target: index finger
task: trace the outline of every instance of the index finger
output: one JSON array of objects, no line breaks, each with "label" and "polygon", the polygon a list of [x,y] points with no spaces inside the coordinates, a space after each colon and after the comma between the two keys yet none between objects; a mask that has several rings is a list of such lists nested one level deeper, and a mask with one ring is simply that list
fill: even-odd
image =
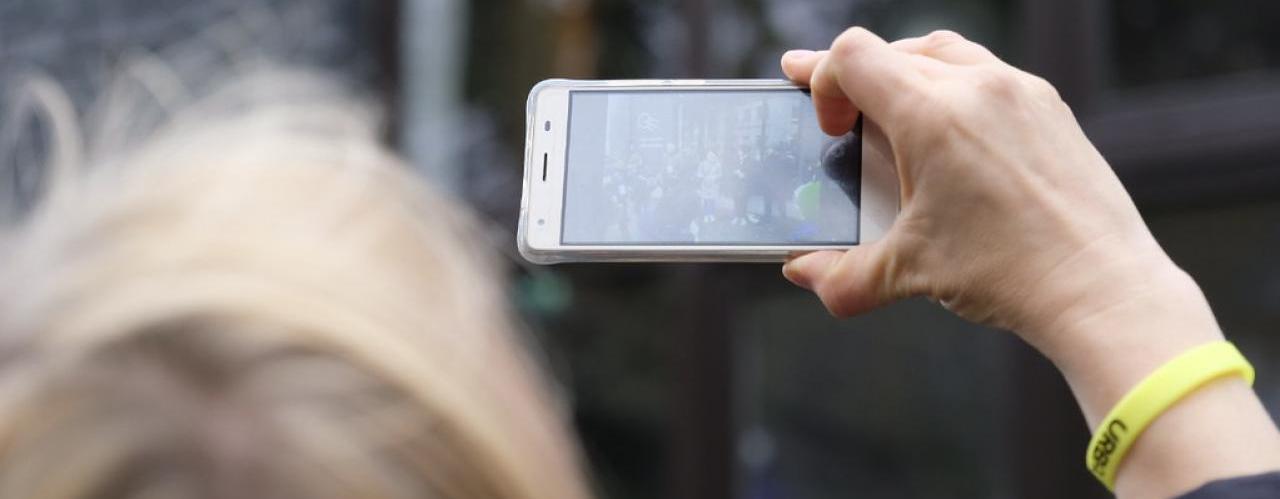
[{"label": "index finger", "polygon": [[809,82],[820,122],[827,133],[844,132],[851,129],[857,116],[848,116],[848,106],[839,101],[844,100],[879,123],[887,125],[891,124],[900,105],[912,97],[913,90],[925,87],[925,80],[906,53],[894,49],[886,42],[866,29],[855,27],[845,31],[834,41],[828,54],[815,67]]},{"label": "index finger", "polygon": [[[826,133],[833,136],[841,136],[853,127],[860,113],[842,92],[811,92],[811,97],[814,103],[820,128]],[[828,55],[828,51],[790,51],[784,54],[781,63],[783,71],[789,79],[800,85],[811,87],[811,79],[816,69]]]}]

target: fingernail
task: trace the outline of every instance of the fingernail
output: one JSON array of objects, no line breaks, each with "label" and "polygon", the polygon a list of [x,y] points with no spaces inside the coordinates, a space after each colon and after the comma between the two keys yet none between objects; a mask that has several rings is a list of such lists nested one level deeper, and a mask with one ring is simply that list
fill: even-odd
[{"label": "fingernail", "polygon": [[789,50],[783,54],[783,58],[786,59],[802,58],[810,56],[816,52],[811,50],[797,49],[794,50]]},{"label": "fingernail", "polygon": [[787,280],[800,287],[806,289],[810,288],[801,267],[804,263],[796,263],[801,258],[794,258],[784,263],[782,270],[783,275]]}]

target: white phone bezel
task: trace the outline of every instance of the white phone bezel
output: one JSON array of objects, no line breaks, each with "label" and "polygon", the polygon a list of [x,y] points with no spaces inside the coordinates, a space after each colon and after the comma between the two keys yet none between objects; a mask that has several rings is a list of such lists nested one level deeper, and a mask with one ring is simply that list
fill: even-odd
[{"label": "white phone bezel", "polygon": [[[523,188],[517,238],[520,254],[531,262],[543,264],[577,261],[684,261],[779,262],[792,255],[827,249],[848,249],[849,245],[690,245],[686,246],[596,245],[565,245],[560,242],[569,106],[569,91],[574,90],[670,90],[735,90],[801,88],[783,80],[557,80],[544,80],[531,90],[529,97]],[[859,233],[860,245],[878,239],[890,228],[899,209],[898,179],[891,153],[880,130],[871,122],[864,120]],[[546,172],[543,180],[544,156]]]}]

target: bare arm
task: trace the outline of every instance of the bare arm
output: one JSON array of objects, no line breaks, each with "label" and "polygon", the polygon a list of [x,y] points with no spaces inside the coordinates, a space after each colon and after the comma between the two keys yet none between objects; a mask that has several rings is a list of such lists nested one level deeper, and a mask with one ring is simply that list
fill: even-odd
[{"label": "bare arm", "polygon": [[[858,27],[838,37],[828,52],[791,51],[782,58],[783,69],[794,81],[811,87],[822,128],[830,134],[844,133],[862,113],[882,126],[894,152],[902,188],[902,213],[884,239],[843,252],[817,252],[788,261],[783,274],[795,284],[814,291],[833,314],[848,317],[908,296],[931,296],[965,319],[1011,330],[1043,353],[1064,373],[1091,428],[1131,387],[1166,361],[1194,346],[1223,338],[1199,286],[1170,260],[1151,235],[1120,182],[1050,84],[1001,61],[984,48],[948,31],[889,43]],[[1202,388],[1159,417],[1139,439],[1119,468],[1116,489],[1121,498],[1165,498],[1184,492],[1210,480],[1280,469],[1280,434],[1254,393],[1240,380],[1224,379]]]}]

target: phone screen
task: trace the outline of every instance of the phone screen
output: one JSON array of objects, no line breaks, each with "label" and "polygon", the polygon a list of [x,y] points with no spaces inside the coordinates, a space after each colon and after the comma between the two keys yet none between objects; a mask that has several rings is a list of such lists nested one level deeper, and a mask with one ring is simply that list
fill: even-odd
[{"label": "phone screen", "polygon": [[818,127],[811,99],[806,90],[784,89],[747,90],[571,90],[561,240],[564,245],[849,245],[858,243],[861,144],[856,130],[840,138],[827,137]]}]

